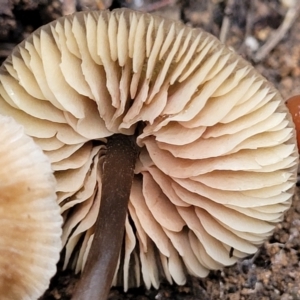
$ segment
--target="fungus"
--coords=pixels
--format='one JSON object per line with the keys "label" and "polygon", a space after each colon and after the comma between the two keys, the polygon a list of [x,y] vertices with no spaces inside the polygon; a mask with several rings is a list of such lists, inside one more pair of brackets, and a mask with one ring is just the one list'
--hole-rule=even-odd
{"label": "fungus", "polygon": [[0,289],[1,299],[8,300],[16,299],[29,300],[36,299],[42,295],[48,287],[51,277],[55,274],[61,248],[61,232],[62,218],[56,201],[55,186],[55,181],[49,160],[31,138],[24,134],[24,129],[9,117],[0,115],[0,138],[1,142],[0,153],[0,226],[1,230],[0,245]]}
{"label": "fungus", "polygon": [[293,121],[295,125],[296,131],[297,140],[298,150],[300,149],[300,95],[295,95],[287,100],[286,103],[287,106],[292,116]]}
{"label": "fungus", "polygon": [[[62,241],[65,248],[64,267],[71,266],[77,273],[83,270],[82,278],[73,299],[105,299],[111,285],[123,285],[125,292],[129,287],[142,285],[158,288],[162,277],[171,283],[184,284],[187,274],[204,278],[212,270],[220,269],[256,252],[259,246],[271,235],[274,228],[290,205],[296,179],[297,154],[293,124],[284,102],[278,92],[244,60],[221,44],[217,39],[200,29],[195,29],[155,16],[121,9],[110,12],[83,12],[59,19],[39,29],[16,48],[0,69],[0,113],[13,116],[49,157],[57,180],[57,195],[64,221]],[[131,158],[127,161],[123,156],[128,154]]]}

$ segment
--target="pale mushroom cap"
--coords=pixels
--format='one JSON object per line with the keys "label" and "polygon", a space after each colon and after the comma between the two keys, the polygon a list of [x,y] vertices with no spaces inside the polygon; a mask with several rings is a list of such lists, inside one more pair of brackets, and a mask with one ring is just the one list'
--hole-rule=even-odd
{"label": "pale mushroom cap", "polygon": [[84,266],[93,237],[93,228],[100,206],[101,174],[97,174],[97,165],[104,162],[106,137],[116,133],[134,134],[138,125],[137,143],[141,148],[130,198],[124,247],[113,284],[123,284],[125,291],[130,286],[143,284],[158,287],[161,277],[178,284],[184,284],[186,273],[202,277],[206,276],[210,270],[233,264],[240,258],[255,253],[260,245],[271,235],[274,228],[290,205],[296,176],[297,153],[293,124],[279,93],[245,61],[223,45],[215,38],[199,29],[194,29],[158,17],[126,10],[117,10],[112,12],[86,12],[60,19],[38,30],[18,47],[0,70],[0,92],[3,99],[0,103],[0,113],[11,115],[24,125],[27,134],[31,135],[50,158],[56,175],[58,201],[64,216],[63,243],[66,248],[65,267],[67,266],[78,242],[83,241],[80,249],[71,264],[78,273]]}
{"label": "pale mushroom cap", "polygon": [[0,228],[1,232],[0,239],[0,294],[2,300],[29,300],[36,299],[42,295],[49,285],[51,277],[55,274],[61,248],[61,234],[62,218],[56,201],[55,186],[56,182],[48,159],[30,137],[25,134],[22,126],[18,124],[10,117],[0,116],[0,138],[1,142],[0,153]]}

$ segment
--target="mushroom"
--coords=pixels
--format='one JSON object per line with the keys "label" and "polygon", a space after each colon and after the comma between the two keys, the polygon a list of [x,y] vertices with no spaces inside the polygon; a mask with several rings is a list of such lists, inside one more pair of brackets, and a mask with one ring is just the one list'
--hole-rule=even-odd
{"label": "mushroom", "polygon": [[0,115],[0,138],[1,142],[0,153],[0,228],[1,232],[0,241],[0,289],[1,299],[14,300],[29,300],[36,299],[42,295],[48,287],[51,278],[56,272],[56,267],[61,249],[62,218],[59,207],[56,201],[55,186],[55,180],[49,160],[31,138],[25,134],[22,126],[18,124],[10,117]]}
{"label": "mushroom", "polygon": [[0,69],[0,113],[12,116],[24,126],[25,130],[44,151],[51,161],[57,182],[57,195],[64,221],[62,241],[65,248],[64,267],[71,266],[77,273],[84,270],[73,299],[105,299],[111,286],[123,285],[125,292],[129,287],[142,285],[158,288],[162,278],[183,285],[187,274],[204,278],[212,270],[220,269],[256,252],[260,245],[267,239],[290,205],[296,179],[297,152],[294,128],[290,115],[278,91],[249,64],[208,33],[152,15],[121,9],[112,11],[83,12],[59,19],[39,29],[18,46]]}
{"label": "mushroom", "polygon": [[296,129],[297,140],[298,150],[300,149],[300,95],[296,95],[291,97],[286,101],[286,104],[292,116],[293,121],[295,125]]}

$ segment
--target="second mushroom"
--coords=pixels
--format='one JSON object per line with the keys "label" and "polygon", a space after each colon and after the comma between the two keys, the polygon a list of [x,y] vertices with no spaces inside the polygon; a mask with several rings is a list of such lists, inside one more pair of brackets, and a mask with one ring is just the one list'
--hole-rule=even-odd
{"label": "second mushroom", "polygon": [[245,61],[206,32],[155,16],[121,9],[110,12],[83,12],[59,19],[39,29],[16,48],[0,69],[0,114],[13,116],[50,158],[56,176],[58,201],[64,218],[63,243],[65,248],[64,267],[71,266],[77,273],[85,270],[73,299],[105,299],[111,286],[122,285],[125,291],[130,287],[142,285],[158,288],[162,278],[183,285],[187,274],[204,278],[210,271],[234,264],[238,260],[256,252],[259,246],[271,235],[274,228],[290,205],[296,178],[297,152],[293,123],[279,93]]}

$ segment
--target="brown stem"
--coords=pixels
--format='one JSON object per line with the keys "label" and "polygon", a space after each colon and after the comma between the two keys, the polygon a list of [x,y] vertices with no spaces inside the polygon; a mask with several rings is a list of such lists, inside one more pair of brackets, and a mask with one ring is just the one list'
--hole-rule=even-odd
{"label": "brown stem", "polygon": [[89,299],[94,300],[103,300],[107,299],[117,264],[124,234],[124,227],[131,187],[134,174],[134,168],[137,156],[137,150],[132,137],[118,134],[108,138],[107,151],[103,167],[102,188],[100,211],[95,226],[95,231],[94,238],[86,264],[80,280],[73,296],[71,300],[85,300]]}

